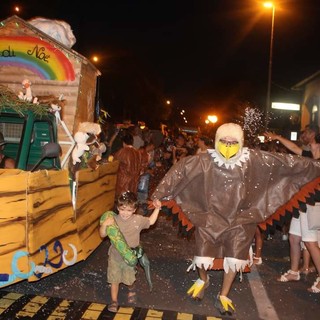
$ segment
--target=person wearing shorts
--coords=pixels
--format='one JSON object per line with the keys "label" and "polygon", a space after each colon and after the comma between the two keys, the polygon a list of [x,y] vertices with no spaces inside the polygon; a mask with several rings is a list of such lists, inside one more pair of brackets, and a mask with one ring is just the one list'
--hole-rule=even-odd
{"label": "person wearing shorts", "polygon": [[[119,195],[116,202],[117,206],[118,214],[112,217],[109,217],[101,221],[99,231],[101,237],[103,238],[107,236],[107,228],[112,225],[116,224],[130,248],[135,248],[139,246],[140,242],[140,232],[145,229],[147,229],[156,222],[161,208],[161,203],[157,198],[153,202],[154,209],[151,215],[147,217],[136,214],[135,213],[138,207],[138,200],[136,194],[130,191],[126,191]],[[107,282],[111,284],[111,302],[108,306],[108,311],[116,313],[118,309],[118,297],[119,287],[121,283],[128,287],[128,304],[136,304],[136,293],[134,288],[134,284],[136,280],[136,267],[127,264],[114,244],[111,244],[109,248],[108,255]]]}
{"label": "person wearing shorts", "polygon": [[[318,231],[316,230],[311,230],[308,228],[308,224],[307,213],[303,212],[300,211],[300,215],[299,218],[292,217],[292,220],[290,226],[289,233],[296,236],[301,237],[302,242],[317,242],[318,240]],[[309,207],[309,205],[306,206]]]}
{"label": "person wearing shorts", "polygon": [[[290,260],[291,264],[289,270],[280,276],[277,280],[281,282],[296,281],[300,281],[300,274],[299,267],[301,255],[301,240],[310,254],[318,275],[315,281],[308,291],[312,293],[320,293],[320,248],[318,242],[318,230],[309,230],[308,226],[307,215],[310,207],[308,204],[306,212],[299,212],[299,218],[292,217],[289,232],[290,254]],[[307,157],[319,160],[320,158],[319,127],[314,125],[309,125],[304,132],[304,136],[308,142],[310,149],[308,152],[293,142],[281,136],[271,132],[266,132],[265,135],[268,140],[277,140],[293,153],[305,157]]]}

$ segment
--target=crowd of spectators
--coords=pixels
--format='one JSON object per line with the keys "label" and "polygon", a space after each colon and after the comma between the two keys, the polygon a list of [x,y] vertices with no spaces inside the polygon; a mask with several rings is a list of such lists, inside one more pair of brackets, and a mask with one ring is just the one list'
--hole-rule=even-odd
{"label": "crowd of spectators", "polygon": [[172,165],[184,157],[202,152],[206,152],[207,148],[213,148],[213,138],[200,135],[200,133],[189,133],[177,130],[171,130],[164,127],[158,130],[151,130],[147,127],[141,128],[138,124],[134,124],[129,120],[124,120],[121,124],[113,125],[108,125],[103,128],[103,133],[100,140],[107,146],[107,150],[103,156],[108,159],[115,160],[119,160],[120,164],[116,194],[126,191],[136,192],[145,213],[147,200],[152,193],[159,182]]}

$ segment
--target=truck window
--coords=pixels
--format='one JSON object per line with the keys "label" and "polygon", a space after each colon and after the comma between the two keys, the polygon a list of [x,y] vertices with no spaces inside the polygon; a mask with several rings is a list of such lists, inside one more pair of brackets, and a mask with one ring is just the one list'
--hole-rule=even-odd
{"label": "truck window", "polygon": [[3,153],[7,156],[16,160],[19,152],[19,148],[21,139],[23,132],[24,123],[22,123],[0,122],[0,130],[3,134],[6,142],[8,142],[4,145],[4,149]]}

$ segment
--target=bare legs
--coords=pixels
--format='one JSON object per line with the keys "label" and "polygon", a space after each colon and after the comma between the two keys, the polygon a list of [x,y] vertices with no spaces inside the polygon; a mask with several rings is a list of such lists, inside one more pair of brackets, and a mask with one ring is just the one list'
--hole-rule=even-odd
{"label": "bare legs", "polygon": [[320,274],[320,249],[317,242],[305,242],[305,245],[310,254],[310,255],[315,266],[316,270],[319,276]]}
{"label": "bare legs", "polygon": [[307,275],[308,274],[312,272],[315,272],[315,268],[313,265],[312,261],[311,256],[308,250],[305,245],[305,247],[302,251],[303,259],[303,263],[300,269],[300,272]]}
{"label": "bare legs", "polygon": [[111,283],[111,302],[108,306],[108,311],[113,312],[111,313],[116,313],[118,310],[118,299],[119,283]]}
{"label": "bare legs", "polygon": [[207,270],[206,270],[202,268],[197,268],[200,279],[205,282],[207,281]]}
{"label": "bare legs", "polygon": [[257,225],[255,233],[255,251],[253,259],[253,263],[256,264],[261,264],[262,262],[262,256],[261,258],[263,243],[263,234],[260,228]]}
{"label": "bare legs", "polygon": [[291,270],[297,272],[299,271],[299,267],[301,255],[301,246],[300,244],[301,240],[301,236],[293,235],[294,234],[289,234],[290,252],[291,266]]}
{"label": "bare legs", "polygon": [[277,281],[284,282],[292,281],[296,281],[300,280],[299,264],[300,262],[301,252],[301,248],[300,244],[301,240],[301,236],[298,236],[290,233],[289,235],[290,251],[290,255],[291,265],[290,270],[289,270],[278,278],[277,277]]}
{"label": "bare legs", "polygon": [[230,268],[228,273],[224,272],[223,282],[222,287],[220,294],[220,295],[224,296],[228,296],[229,293],[233,282],[235,278],[236,274],[236,272],[233,272]]}
{"label": "bare legs", "polygon": [[118,300],[119,284],[117,283],[111,283],[111,298],[112,302],[117,302]]}
{"label": "bare legs", "polygon": [[303,264],[300,271],[303,272],[304,272],[308,273],[310,262],[311,257],[310,256],[309,251],[305,248],[304,247],[302,251],[303,259]]}
{"label": "bare legs", "polygon": [[[305,242],[305,245],[310,254],[311,257],[315,266],[318,276],[319,278],[320,272],[320,249],[318,243],[319,242]],[[317,286],[318,289],[320,289],[320,283],[318,282],[316,286]]]}

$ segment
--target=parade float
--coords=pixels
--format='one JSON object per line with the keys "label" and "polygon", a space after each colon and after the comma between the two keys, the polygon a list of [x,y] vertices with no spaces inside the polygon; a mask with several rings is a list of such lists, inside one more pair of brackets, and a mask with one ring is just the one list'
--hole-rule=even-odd
{"label": "parade float", "polygon": [[[103,213],[113,209],[118,162],[103,161],[97,153],[92,152],[92,136],[96,139],[100,131],[100,126],[94,122],[97,78],[100,73],[91,62],[70,48],[75,42],[70,26],[62,21],[43,19],[34,19],[27,22],[15,15],[0,23],[0,129],[5,139],[3,153],[15,160],[16,169],[0,169],[0,287],[5,287],[23,280],[36,281],[85,259],[98,247],[102,240],[98,231],[99,219]],[[93,162],[84,161],[85,155]]]}

